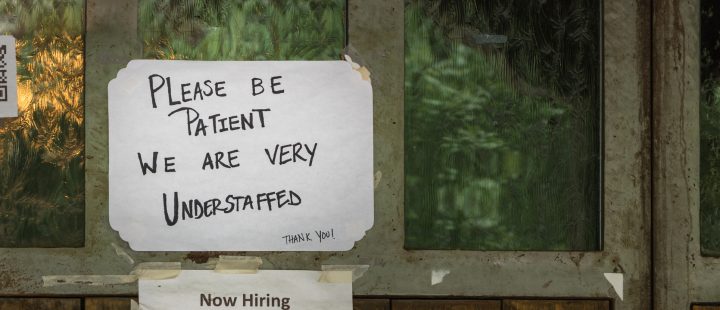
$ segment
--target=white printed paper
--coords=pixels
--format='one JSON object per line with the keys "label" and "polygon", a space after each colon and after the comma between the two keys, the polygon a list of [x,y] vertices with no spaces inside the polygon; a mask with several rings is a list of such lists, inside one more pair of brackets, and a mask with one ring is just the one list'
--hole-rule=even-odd
{"label": "white printed paper", "polygon": [[304,310],[352,310],[352,283],[322,283],[318,281],[321,271],[260,271],[255,274],[237,274],[219,273],[212,271],[185,270],[177,278],[162,280],[150,280],[140,279],[138,284],[140,309],[151,310],[180,309],[188,310],[203,309]]}
{"label": "white printed paper", "polygon": [[17,77],[16,55],[15,44],[15,40],[13,36],[0,36],[0,117],[18,117]]}
{"label": "white printed paper", "polygon": [[135,251],[332,251],[349,250],[373,225],[373,125],[371,84],[346,61],[225,61],[221,62],[134,60],[109,84],[109,194],[110,224]]}

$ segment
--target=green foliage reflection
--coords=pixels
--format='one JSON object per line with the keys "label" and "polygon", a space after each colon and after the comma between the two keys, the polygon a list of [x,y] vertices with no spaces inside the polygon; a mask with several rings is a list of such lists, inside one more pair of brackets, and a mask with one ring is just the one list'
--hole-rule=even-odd
{"label": "green foliage reflection", "polygon": [[84,2],[80,0],[18,0],[0,2],[0,15],[15,23],[2,24],[0,31],[5,34],[13,34],[17,42],[19,117],[15,119],[0,119],[0,247],[43,247],[82,246],[84,238],[84,128],[83,79],[84,75],[83,54],[84,47],[83,28]]}
{"label": "green foliage reflection", "polygon": [[423,1],[406,1],[405,14],[405,203],[406,247],[413,249],[533,250],[598,250],[600,239],[600,126],[599,1],[526,1],[519,3],[497,0],[463,0]]}
{"label": "green foliage reflection", "polygon": [[164,59],[211,60],[309,60],[338,59],[344,46],[345,31],[344,22],[345,0],[250,0],[238,1],[228,0],[192,1],[178,0],[140,0],[140,29],[146,57]]}
{"label": "green foliage reflection", "polygon": [[703,255],[720,256],[720,29],[720,4],[716,1],[702,0],[701,5],[701,89],[700,118],[700,242]]}

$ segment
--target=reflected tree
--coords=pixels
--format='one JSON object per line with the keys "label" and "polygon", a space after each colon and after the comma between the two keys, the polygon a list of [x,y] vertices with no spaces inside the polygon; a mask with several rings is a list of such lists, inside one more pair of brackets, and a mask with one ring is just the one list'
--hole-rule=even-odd
{"label": "reflected tree", "polygon": [[140,0],[139,28],[144,42],[145,57],[167,59],[212,60],[305,60],[338,59],[344,46],[345,36],[345,0],[246,0],[242,1],[224,0],[203,1],[199,0]]}
{"label": "reflected tree", "polygon": [[406,247],[413,249],[531,250],[598,250],[600,242],[600,101],[599,1],[534,0],[530,1],[463,0],[422,1],[406,1],[405,14],[405,161]]}
{"label": "reflected tree", "polygon": [[83,102],[84,66],[83,56],[84,44],[83,32],[84,2],[79,0],[19,0],[0,2],[1,32],[15,36],[17,45],[19,117],[12,119],[0,119],[0,247],[47,247],[82,246],[84,239],[84,106]]}

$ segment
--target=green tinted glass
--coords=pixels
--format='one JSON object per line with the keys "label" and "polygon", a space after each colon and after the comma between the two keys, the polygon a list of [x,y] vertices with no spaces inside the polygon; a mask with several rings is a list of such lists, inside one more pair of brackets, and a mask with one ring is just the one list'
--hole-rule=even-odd
{"label": "green tinted glass", "polygon": [[0,118],[0,247],[81,247],[84,241],[84,105],[83,101],[84,83],[84,0],[11,0],[0,2],[0,32],[13,35],[16,39],[19,118]]}
{"label": "green tinted glass", "polygon": [[405,2],[405,242],[408,249],[529,250],[599,250],[601,237],[601,129],[600,0],[571,1],[549,0],[512,1],[496,0],[468,0],[428,1],[412,0]]}
{"label": "green tinted glass", "polygon": [[189,0],[139,0],[139,27],[145,58],[208,60],[331,60],[338,59],[345,45],[345,0],[290,0],[286,1],[252,0],[239,1],[229,0],[213,0],[209,1]]}
{"label": "green tinted glass", "polygon": [[701,91],[700,114],[700,149],[701,153],[700,160],[700,241],[703,255],[720,256],[720,14],[720,5],[717,1],[701,0]]}

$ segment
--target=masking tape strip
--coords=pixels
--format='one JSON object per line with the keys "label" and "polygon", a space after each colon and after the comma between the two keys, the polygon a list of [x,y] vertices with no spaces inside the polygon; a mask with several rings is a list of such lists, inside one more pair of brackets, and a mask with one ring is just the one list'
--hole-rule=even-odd
{"label": "masking tape strip", "polygon": [[371,81],[370,76],[371,74],[368,69],[364,66],[362,66],[357,63],[353,62],[352,58],[348,55],[347,54],[343,56],[345,60],[351,64],[353,70],[359,72],[363,80],[367,81]]}
{"label": "masking tape strip", "polygon": [[80,285],[101,286],[108,285],[129,284],[137,281],[137,276],[133,275],[51,275],[42,277],[44,287],[64,285]]}
{"label": "masking tape strip", "polygon": [[146,262],[138,264],[135,268],[131,273],[131,275],[135,275],[139,279],[163,280],[177,277],[181,271],[181,262]]}
{"label": "masking tape strip", "polygon": [[215,269],[219,260],[217,257],[210,257],[212,258],[208,258],[208,261],[204,263],[197,263],[196,265],[200,267],[201,269],[199,270],[210,270]]}
{"label": "masking tape strip", "polygon": [[367,271],[369,269],[369,265],[322,265],[322,271],[320,277],[318,281],[322,283],[349,283],[353,282],[364,275]]}
{"label": "masking tape strip", "polygon": [[113,243],[111,243],[111,245],[114,249],[116,254],[126,260],[130,265],[134,265],[135,262],[133,258],[125,251],[119,246],[117,244]]}
{"label": "masking tape strip", "polygon": [[215,267],[214,271],[220,273],[243,274],[253,274],[257,273],[259,268],[263,263],[262,259],[258,257],[246,256],[227,256],[221,255]]}

